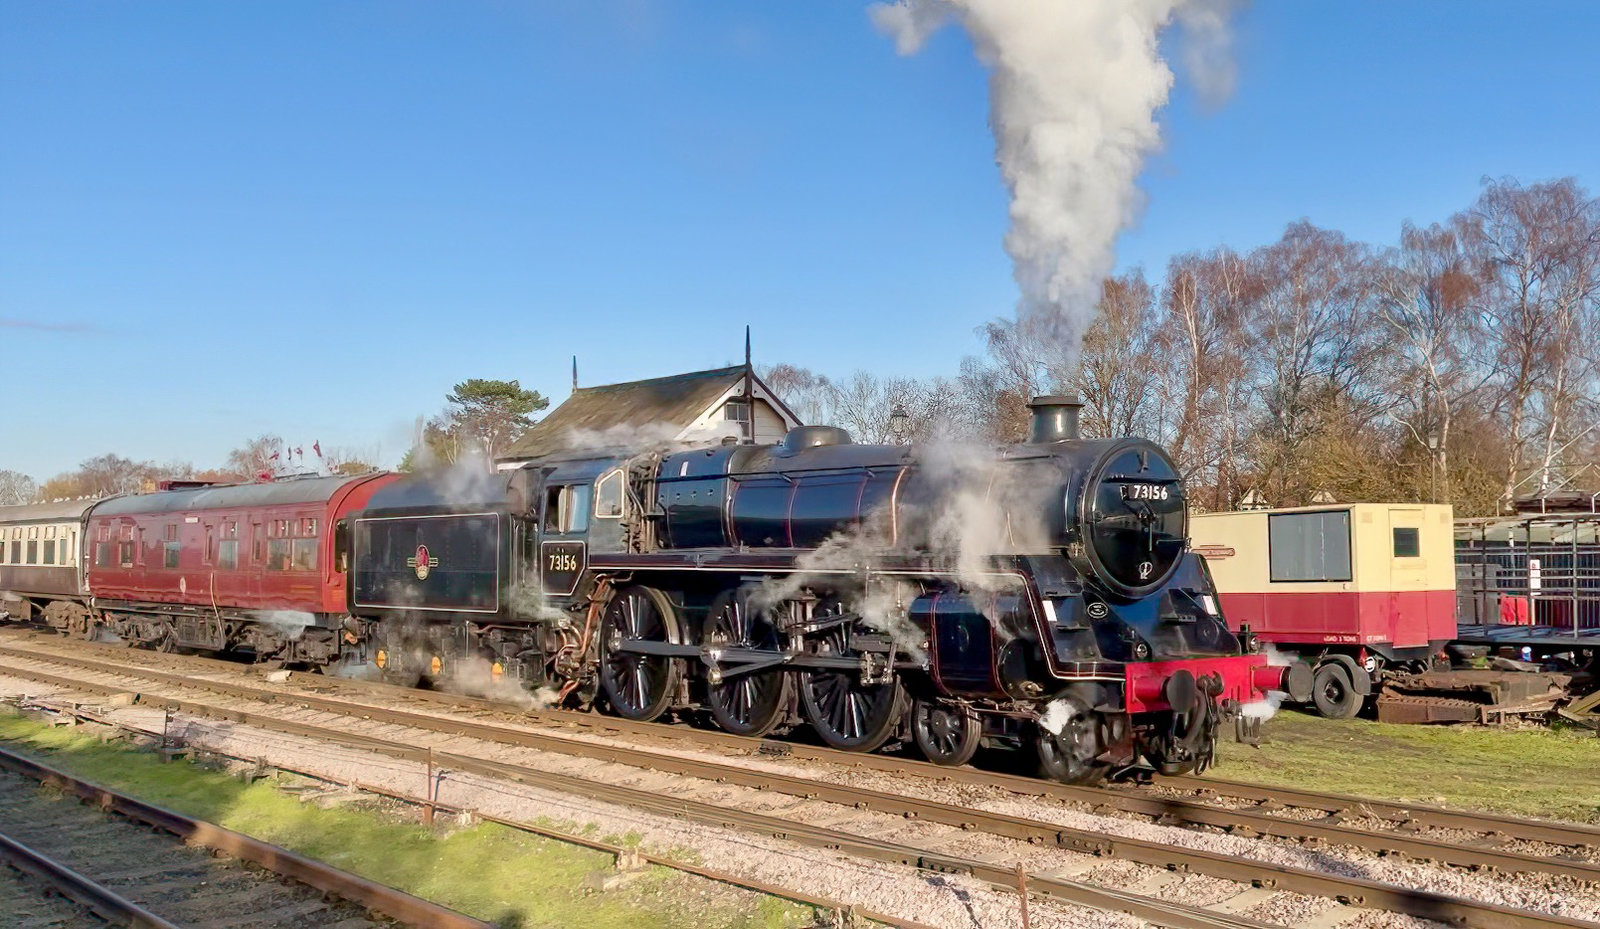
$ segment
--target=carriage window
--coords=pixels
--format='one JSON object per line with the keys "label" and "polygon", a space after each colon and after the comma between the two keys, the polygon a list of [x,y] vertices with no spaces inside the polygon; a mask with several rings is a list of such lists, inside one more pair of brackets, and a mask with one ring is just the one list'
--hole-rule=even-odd
{"label": "carriage window", "polygon": [[307,537],[316,537],[318,528],[318,520],[314,518],[305,518],[300,521],[300,535]]}
{"label": "carriage window", "polygon": [[238,544],[236,540],[229,539],[219,543],[217,562],[219,568],[230,570],[236,569],[238,561]]}
{"label": "carriage window", "polygon": [[26,541],[26,564],[37,564],[38,558],[38,543],[32,540]]}
{"label": "carriage window", "polygon": [[1412,558],[1420,556],[1419,530],[1415,528],[1395,527],[1393,531],[1393,551],[1394,557],[1401,557]]}
{"label": "carriage window", "polygon": [[134,560],[134,552],[135,544],[131,541],[118,542],[118,559],[120,566],[125,568],[133,566]]}
{"label": "carriage window", "polygon": [[164,542],[163,567],[169,569],[176,569],[179,565],[179,555],[181,548],[180,543],[175,541]]}
{"label": "carriage window", "polygon": [[1274,582],[1351,581],[1350,524],[1348,510],[1310,513],[1277,514],[1268,516],[1270,580]]}
{"label": "carriage window", "polygon": [[[96,542],[94,564],[98,567],[109,567],[112,563],[112,543],[105,541]],[[15,560],[15,548],[13,548],[13,560]]]}
{"label": "carriage window", "polygon": [[274,571],[284,571],[289,569],[290,557],[290,542],[285,539],[270,539],[267,544],[267,570]]}
{"label": "carriage window", "polygon": [[599,518],[619,518],[623,511],[622,471],[614,470],[602,478],[596,485],[595,516]]}
{"label": "carriage window", "polygon": [[174,542],[178,540],[178,526],[175,524],[167,524],[165,528],[165,533],[164,540],[170,542]]}
{"label": "carriage window", "polygon": [[54,541],[47,541],[43,543],[42,554],[42,564],[47,565],[51,565],[55,564],[55,545]]}
{"label": "carriage window", "polygon": [[295,539],[292,543],[292,549],[291,553],[293,570],[304,571],[316,570],[317,554],[317,541],[313,539]]}

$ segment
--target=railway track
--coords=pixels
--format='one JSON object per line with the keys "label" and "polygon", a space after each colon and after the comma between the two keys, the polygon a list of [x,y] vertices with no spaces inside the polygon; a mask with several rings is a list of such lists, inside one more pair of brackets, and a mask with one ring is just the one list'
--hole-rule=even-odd
{"label": "railway track", "polygon": [[0,889],[1,912],[30,925],[84,926],[90,913],[106,922],[146,929],[176,929],[180,926],[213,929],[266,929],[270,927],[357,929],[404,925],[462,929],[489,929],[487,924],[211,824],[124,796],[11,752],[0,749],[0,855],[14,870]]}
{"label": "railway track", "polygon": [[[983,787],[1064,801],[1090,809],[1227,832],[1338,845],[1470,868],[1562,876],[1600,883],[1600,865],[1585,855],[1600,856],[1600,827],[1537,820],[1198,777],[1164,777],[1150,786],[1075,787],[1040,779],[969,768],[943,768],[916,760],[884,755],[852,753],[792,742],[756,742],[726,733],[563,710],[508,711],[505,705],[482,699],[376,683],[300,675],[296,690],[241,689],[236,685],[195,677],[194,667],[238,676],[244,670],[236,663],[184,656],[151,656],[140,652],[139,658],[177,659],[171,663],[191,669],[172,674],[144,668],[139,673],[168,684],[204,688],[220,694],[285,701],[328,712],[349,713],[349,702],[309,691],[356,699],[369,717],[437,728],[437,709],[451,711],[446,729],[486,740],[559,751],[596,752],[584,746],[569,749],[550,742],[559,735],[527,733],[526,722],[560,731],[584,730],[600,736],[634,737],[730,752],[736,757],[759,753],[916,777],[950,785]],[[26,657],[65,653],[0,646],[0,656]],[[396,702],[433,709],[431,721],[392,706]],[[664,760],[635,756],[647,766],[689,775],[700,773],[679,767],[658,768]],[[89,666],[109,672],[128,667],[120,661],[101,661]],[[125,650],[107,649],[107,657],[129,657]],[[1536,851],[1505,848],[1506,844],[1543,847]],[[1223,798],[1239,802],[1223,805],[1211,801]],[[516,725],[495,725],[494,719],[510,721]],[[463,710],[476,718],[461,720]]]}
{"label": "railway track", "polygon": [[[150,695],[151,700],[188,712],[207,713],[285,731],[343,741],[393,755],[415,755],[418,749],[273,717],[259,711],[275,704],[501,744],[516,745],[817,799],[1042,844],[1214,876],[1267,890],[1289,890],[1437,920],[1485,927],[1588,924],[1578,920],[1401,888],[1368,880],[1321,873],[1123,837],[1066,828],[1051,822],[993,813],[896,794],[771,773],[742,766],[470,720],[211,679],[127,666],[127,660],[173,657],[120,654],[123,664],[31,645],[27,648],[0,647],[0,653],[21,661],[54,663],[135,682],[93,681],[14,666],[14,671],[47,683],[105,693],[158,686],[207,693],[213,701]],[[1372,831],[1240,811],[1136,793],[1089,790],[1089,802],[1209,827],[1237,828],[1241,819],[1259,834],[1311,837],[1352,844],[1351,837],[1379,844]],[[1468,864],[1561,875],[1590,882],[1600,873],[1592,863],[1556,855],[1543,857],[1485,847],[1468,849],[1397,833],[1382,839],[1385,851],[1407,842],[1405,853]],[[831,847],[851,847],[866,857],[962,871],[998,882],[1011,877],[982,862],[930,855],[916,849],[854,839],[842,844],[839,836],[815,831],[800,838]],[[731,816],[729,810],[688,806],[681,800],[612,794],[612,800],[644,809],[668,802],[667,812],[771,834],[797,832],[795,822]],[[999,784],[1021,792],[1079,799],[1079,789],[985,772],[918,769],[916,773]],[[465,756],[440,754],[437,763],[496,776],[553,783],[550,773]],[[1027,876],[1036,891],[1090,905],[1133,912],[1145,903],[1130,895],[1089,902],[1071,895],[1085,890],[1047,875]],[[1540,823],[1572,846],[1597,844],[1595,830]],[[430,694],[409,699],[495,715],[481,704]],[[570,778],[561,788],[593,797],[606,786]],[[853,762],[907,769],[906,764],[887,757],[846,755]],[[1163,913],[1158,922],[1217,919],[1217,914]],[[609,731],[633,731],[633,724],[599,717],[592,724]],[[316,678],[317,689],[373,691],[365,687]],[[187,658],[173,663],[240,674],[239,665],[193,664]],[[831,759],[829,750],[790,745],[784,750]],[[1343,804],[1317,794],[1303,803],[1345,809]],[[218,703],[215,698],[256,704],[253,710]],[[643,726],[649,736],[660,738],[663,726]],[[1273,820],[1257,831],[1254,818]],[[746,757],[751,743],[737,740]]]}

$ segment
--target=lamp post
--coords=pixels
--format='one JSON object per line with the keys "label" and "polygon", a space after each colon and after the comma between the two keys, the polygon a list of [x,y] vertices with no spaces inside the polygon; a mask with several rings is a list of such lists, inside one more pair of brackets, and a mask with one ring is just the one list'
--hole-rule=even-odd
{"label": "lamp post", "polygon": [[1431,490],[1430,501],[1436,504],[1438,495],[1437,471],[1439,440],[1438,435],[1430,434],[1427,439],[1427,444],[1430,454],[1430,472]]}
{"label": "lamp post", "polygon": [[896,405],[893,409],[889,418],[888,426],[891,439],[894,444],[901,445],[907,443],[910,425],[909,415],[902,406]]}

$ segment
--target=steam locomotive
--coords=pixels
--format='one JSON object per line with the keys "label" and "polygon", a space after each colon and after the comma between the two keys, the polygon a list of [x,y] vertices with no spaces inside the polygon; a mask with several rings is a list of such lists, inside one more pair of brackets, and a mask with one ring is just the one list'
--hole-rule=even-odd
{"label": "steam locomotive", "polygon": [[908,739],[936,764],[964,765],[985,743],[1036,747],[1043,773],[1066,783],[1090,783],[1142,757],[1164,774],[1203,770],[1212,760],[1219,729],[1230,720],[1248,738],[1254,719],[1248,708],[1284,685],[1245,631],[1228,630],[1205,562],[1187,550],[1187,512],[1181,475],[1161,448],[1140,439],[1080,439],[1074,400],[1044,396],[1033,401],[1030,441],[959,460],[940,447],[859,445],[835,427],[799,426],[774,445],[731,444],[673,449],[572,448],[466,484],[423,474],[382,484],[348,521],[349,612],[341,659],[376,666],[386,674],[439,681],[480,673],[569,705],[597,705],[634,720],[700,712],[728,731],[753,738],[804,724],[829,746],[863,752]]}

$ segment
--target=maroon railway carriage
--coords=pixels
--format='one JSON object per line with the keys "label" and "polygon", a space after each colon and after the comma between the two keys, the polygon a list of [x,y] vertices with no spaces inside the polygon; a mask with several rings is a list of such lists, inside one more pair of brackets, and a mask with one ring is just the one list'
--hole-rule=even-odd
{"label": "maroon railway carriage", "polygon": [[88,588],[92,593],[90,622],[134,642],[168,648],[252,651],[264,658],[325,662],[337,656],[340,631],[346,619],[347,515],[364,507],[375,490],[396,477],[387,473],[354,477],[316,477],[257,484],[192,488],[115,498],[96,505],[87,517],[84,551]]}

